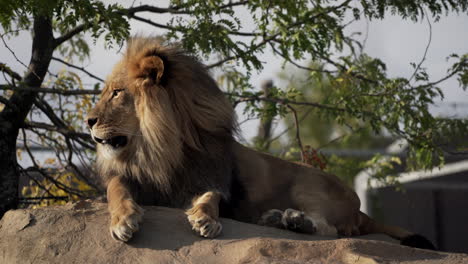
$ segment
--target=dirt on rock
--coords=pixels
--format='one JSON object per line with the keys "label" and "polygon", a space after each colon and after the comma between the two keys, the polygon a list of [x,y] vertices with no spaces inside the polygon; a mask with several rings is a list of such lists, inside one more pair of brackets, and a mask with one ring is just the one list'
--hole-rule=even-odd
{"label": "dirt on rock", "polygon": [[0,264],[27,263],[221,263],[346,263],[362,264],[383,263],[468,263],[468,255],[422,250],[401,246],[381,234],[356,238],[336,239],[300,234],[282,230],[243,223],[228,219],[222,219],[223,231],[219,238],[213,239],[203,239],[193,233],[182,210],[159,207],[145,207],[145,216],[140,229],[127,244],[113,240],[108,231],[109,216],[104,203],[84,201],[64,206],[38,209],[16,210],[7,212],[0,221]]}

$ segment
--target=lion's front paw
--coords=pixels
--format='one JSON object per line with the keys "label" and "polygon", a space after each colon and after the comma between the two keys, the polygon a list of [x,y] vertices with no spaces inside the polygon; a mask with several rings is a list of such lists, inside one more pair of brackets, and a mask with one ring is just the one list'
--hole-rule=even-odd
{"label": "lion's front paw", "polygon": [[110,232],[112,237],[117,240],[126,242],[131,238],[134,232],[138,231],[139,227],[139,223],[141,222],[143,215],[143,209],[134,202],[132,201],[125,201],[117,211],[112,213],[111,218]]}
{"label": "lion's front paw", "polygon": [[193,230],[198,234],[203,237],[209,238],[213,238],[217,236],[221,233],[222,227],[221,223],[206,214],[202,213],[198,213],[193,214],[188,214],[188,219],[191,225]]}

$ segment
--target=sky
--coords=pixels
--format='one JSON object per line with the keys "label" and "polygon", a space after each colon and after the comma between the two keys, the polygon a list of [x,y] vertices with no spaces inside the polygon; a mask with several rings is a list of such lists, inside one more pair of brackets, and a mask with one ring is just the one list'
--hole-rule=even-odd
{"label": "sky", "polygon": [[[348,28],[348,32],[362,32],[362,39],[367,38],[364,52],[373,57],[377,57],[386,63],[389,76],[394,77],[399,76],[408,77],[413,73],[409,62],[419,62],[423,56],[429,37],[429,23],[425,20],[415,23],[396,16],[388,16],[383,20],[366,21],[362,20],[354,23]],[[423,65],[427,70],[432,80],[436,80],[445,74],[450,64],[445,60],[450,53],[468,54],[468,14],[458,14],[450,13],[446,16],[443,16],[438,23],[429,18],[432,28],[432,40],[429,47],[427,57]],[[431,109],[435,115],[457,117],[468,117],[468,92],[462,91],[454,77],[441,85],[445,94],[445,101]],[[18,72],[23,73],[25,68],[15,57],[26,65],[29,61],[31,44],[31,38],[28,32],[22,32],[18,38],[4,39],[15,54],[15,56],[0,42],[0,61],[5,63]],[[122,50],[117,49],[105,50],[103,42],[100,40],[90,45],[92,52],[89,61],[77,64],[84,67],[98,76],[105,78],[110,72],[115,62],[119,60]],[[261,82],[266,79],[272,79],[278,83],[277,75],[282,69],[282,60],[277,57],[273,56],[271,52],[267,52],[259,57],[265,63],[262,72],[253,72],[251,82],[254,87],[259,87]],[[131,34],[155,35],[164,33],[137,21],[131,21]],[[241,128],[243,137],[248,140],[255,136],[257,129],[257,121],[250,121],[242,124]],[[246,10],[238,10],[239,17],[245,22],[243,31],[249,30],[252,26],[249,21],[249,15]],[[168,20],[171,16],[147,14],[143,16],[162,23]],[[63,64],[52,62],[50,69],[53,72],[66,68]],[[93,85],[95,81],[80,73],[85,84]],[[126,4],[132,1],[119,1]],[[4,81],[0,76],[0,84]],[[243,118],[239,111],[239,119]],[[136,1],[135,5],[141,3]]]}

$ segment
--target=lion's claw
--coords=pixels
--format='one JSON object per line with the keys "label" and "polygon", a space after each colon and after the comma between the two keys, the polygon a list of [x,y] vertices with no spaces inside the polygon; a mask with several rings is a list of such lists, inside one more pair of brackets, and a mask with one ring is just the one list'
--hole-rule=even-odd
{"label": "lion's claw", "polygon": [[222,229],[222,224],[218,221],[213,219],[207,215],[203,215],[200,217],[198,217],[194,215],[189,215],[188,218],[193,230],[198,234],[203,237],[209,238],[213,238],[217,236],[221,233]]}
{"label": "lion's claw", "polygon": [[117,214],[112,216],[111,222],[110,229],[111,236],[115,239],[120,241],[127,242],[132,236],[139,228],[139,222],[141,222],[143,215],[143,209],[134,203],[132,207],[131,213],[124,215],[119,215]]}

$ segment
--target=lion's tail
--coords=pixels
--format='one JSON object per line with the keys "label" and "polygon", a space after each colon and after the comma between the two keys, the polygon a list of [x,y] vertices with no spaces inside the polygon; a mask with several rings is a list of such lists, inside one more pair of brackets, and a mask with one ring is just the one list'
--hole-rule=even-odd
{"label": "lion's tail", "polygon": [[360,221],[359,230],[361,235],[376,233],[382,233],[401,241],[401,245],[403,245],[418,248],[435,250],[435,247],[428,239],[421,235],[413,233],[398,226],[386,225],[378,222],[361,212],[360,213]]}

